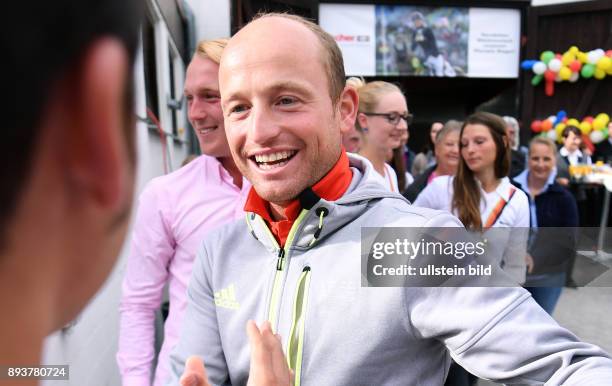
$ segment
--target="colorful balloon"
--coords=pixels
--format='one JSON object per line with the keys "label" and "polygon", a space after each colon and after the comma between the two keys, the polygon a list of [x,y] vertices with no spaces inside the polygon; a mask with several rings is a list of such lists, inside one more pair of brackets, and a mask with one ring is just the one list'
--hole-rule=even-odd
{"label": "colorful balloon", "polygon": [[536,75],[532,78],[531,83],[533,86],[537,86],[542,80],[543,79],[543,75]]}
{"label": "colorful balloon", "polygon": [[584,121],[580,123],[579,128],[582,133],[582,134],[587,135],[591,132],[592,128],[591,123]]}
{"label": "colorful balloon", "polygon": [[536,133],[540,132],[542,128],[542,121],[538,120],[534,120],[531,124],[531,130]]}
{"label": "colorful balloon", "polygon": [[548,50],[541,53],[540,60],[546,64],[555,57],[555,55],[553,51]]}
{"label": "colorful balloon", "polygon": [[572,71],[569,67],[563,66],[559,71],[559,76],[562,80],[567,81],[571,78],[572,72]]}
{"label": "colorful balloon", "polygon": [[603,141],[604,140],[604,136],[603,132],[598,130],[593,130],[589,135],[589,137],[591,141],[593,144],[597,144]]}
{"label": "colorful balloon", "polygon": [[547,68],[546,64],[543,62],[539,61],[533,64],[532,71],[537,75],[545,74],[544,73]]}
{"label": "colorful balloon", "polygon": [[594,74],[594,72],[595,68],[593,64],[589,63],[587,63],[582,67],[581,72],[582,77],[587,78],[591,78]]}
{"label": "colorful balloon", "polygon": [[605,78],[606,76],[606,72],[603,70],[599,68],[596,68],[594,72],[594,77],[599,80],[601,80]]}
{"label": "colorful balloon", "polygon": [[548,69],[556,73],[557,71],[558,73],[562,66],[562,63],[560,59],[554,58],[555,59],[551,59],[548,63]]}

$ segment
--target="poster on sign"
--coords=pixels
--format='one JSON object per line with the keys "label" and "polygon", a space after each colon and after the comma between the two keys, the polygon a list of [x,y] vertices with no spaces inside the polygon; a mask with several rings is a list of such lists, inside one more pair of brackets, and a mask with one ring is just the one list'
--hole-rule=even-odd
{"label": "poster on sign", "polygon": [[518,78],[520,46],[520,11],[515,9],[497,9],[487,8],[371,5],[321,4],[319,11],[319,24],[334,37],[343,52],[346,73],[350,75],[373,76],[424,76],[447,77]]}

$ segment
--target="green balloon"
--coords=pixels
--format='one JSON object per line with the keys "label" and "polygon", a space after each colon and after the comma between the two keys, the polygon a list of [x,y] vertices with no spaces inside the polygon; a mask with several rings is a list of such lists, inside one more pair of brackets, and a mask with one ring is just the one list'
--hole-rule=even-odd
{"label": "green balloon", "polygon": [[546,64],[548,64],[549,61],[555,57],[555,56],[554,52],[550,51],[544,51],[541,55],[540,60]]}
{"label": "green balloon", "polygon": [[589,63],[582,66],[581,73],[582,77],[587,78],[591,78],[593,75],[595,70],[595,66],[592,64]]}
{"label": "green balloon", "polygon": [[532,78],[531,83],[533,86],[537,86],[542,80],[543,79],[543,75],[541,74],[537,75],[536,75]]}

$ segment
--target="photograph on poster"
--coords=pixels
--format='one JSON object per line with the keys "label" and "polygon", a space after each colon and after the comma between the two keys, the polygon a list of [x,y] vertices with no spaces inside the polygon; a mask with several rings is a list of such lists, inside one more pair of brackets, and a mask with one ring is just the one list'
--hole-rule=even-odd
{"label": "photograph on poster", "polygon": [[376,18],[376,73],[382,75],[444,76],[448,77],[466,76],[468,69],[469,8],[459,7],[388,6],[387,6],[375,6]]}

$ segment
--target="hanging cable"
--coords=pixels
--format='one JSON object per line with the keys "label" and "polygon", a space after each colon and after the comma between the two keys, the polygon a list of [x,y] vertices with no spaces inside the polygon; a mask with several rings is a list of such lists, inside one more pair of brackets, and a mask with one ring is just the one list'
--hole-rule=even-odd
{"label": "hanging cable", "polygon": [[151,121],[157,128],[161,143],[162,148],[163,164],[164,174],[168,174],[168,159],[167,154],[168,156],[167,143],[167,134],[163,129],[159,121],[151,109],[147,107],[147,116]]}

